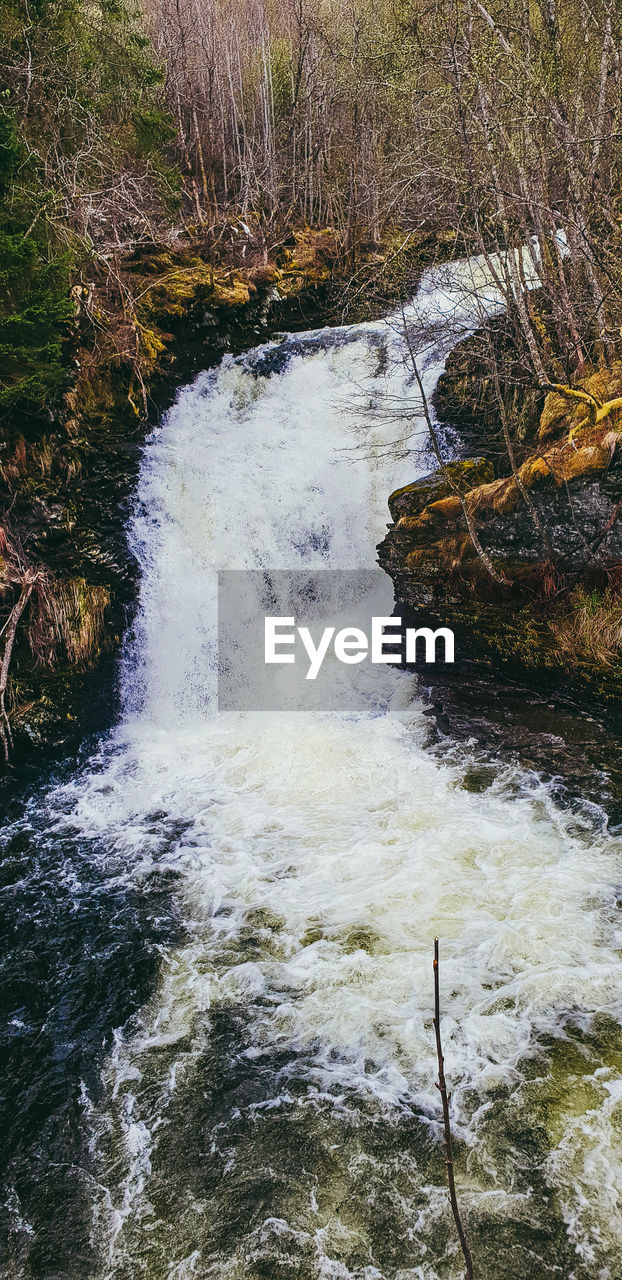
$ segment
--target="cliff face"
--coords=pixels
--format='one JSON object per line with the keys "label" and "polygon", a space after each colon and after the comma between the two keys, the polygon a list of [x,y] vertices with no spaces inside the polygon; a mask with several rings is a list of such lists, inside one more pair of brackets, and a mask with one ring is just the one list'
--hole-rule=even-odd
{"label": "cliff face", "polygon": [[[582,384],[585,401],[551,393],[545,400],[536,441],[519,468],[520,486],[513,476],[493,480],[491,463],[481,460],[461,461],[451,466],[453,484],[459,483],[482,545],[508,581],[505,587],[493,582],[472,545],[460,500],[441,471],[393,494],[389,501],[393,523],[378,549],[379,563],[394,580],[397,601],[415,614],[426,613],[455,627],[475,656],[497,655],[531,665],[552,667],[570,662],[581,671],[600,666],[610,674],[619,669],[618,646],[610,635],[602,653],[591,652],[580,634],[574,647],[563,620],[580,614],[588,593],[595,611],[609,616],[617,607],[617,589],[622,573],[622,408],[608,406],[622,391],[622,367],[597,372]],[[553,552],[552,557],[521,490],[521,484],[531,501]],[[588,404],[590,394],[604,409]]]}

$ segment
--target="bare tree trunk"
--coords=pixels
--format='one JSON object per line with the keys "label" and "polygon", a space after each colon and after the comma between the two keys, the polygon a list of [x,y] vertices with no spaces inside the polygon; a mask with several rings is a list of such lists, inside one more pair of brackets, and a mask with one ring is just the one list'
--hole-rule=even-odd
{"label": "bare tree trunk", "polygon": [[496,399],[498,404],[504,440],[513,478],[524,502],[528,509],[535,527],[542,540],[543,546],[549,560],[554,561],[556,556],[547,532],[536,509],[530,494],[523,482],[516,464],[515,455],[510,433],[506,407],[501,388],[497,363],[490,332],[486,325],[486,335]]}
{"label": "bare tree trunk", "polygon": [[403,329],[413,370],[421,398],[428,433],[435,455],[449,487],[460,503],[470,540],[478,558],[493,581],[502,586],[509,585],[508,580],[501,570],[497,569],[480,542],[472,515],[465,500],[465,496],[453,479],[443,458],[422,379],[406,322],[403,315]]}
{"label": "bare tree trunk", "polygon": [[205,167],[201,135],[199,127],[196,107],[193,102],[192,110],[192,114],[200,173],[201,174],[203,194],[206,208],[209,212],[210,198],[206,171]]}
{"label": "bare tree trunk", "polygon": [[11,611],[4,629],[5,637],[3,654],[0,669],[0,739],[3,749],[5,763],[8,763],[12,741],[12,732],[5,704],[5,699],[12,653],[18,624],[32,593],[37,575],[28,570],[22,580],[20,596]]}
{"label": "bare tree trunk", "polygon": [[494,155],[488,106],[483,88],[480,84],[478,94],[478,98],[483,125],[485,144],[489,157],[499,216],[506,246],[507,268],[511,284],[511,293],[536,376],[540,384],[544,385],[548,381],[527,307],[524,283],[521,277],[517,255],[523,255],[523,246],[515,247],[508,217],[505,198]]}

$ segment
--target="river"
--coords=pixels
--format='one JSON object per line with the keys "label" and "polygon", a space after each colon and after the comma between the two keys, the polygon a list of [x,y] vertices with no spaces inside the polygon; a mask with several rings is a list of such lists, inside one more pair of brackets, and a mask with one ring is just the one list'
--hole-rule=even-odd
{"label": "river", "polygon": [[75,775],[37,790],[3,836],[2,904],[9,932],[3,967],[8,1036],[3,1065],[6,1147],[3,1274],[10,1278],[146,1280],[455,1280],[464,1273],[447,1197],[432,1023],[432,939],[440,936],[444,1050],[451,1102],[459,1196],[480,1280],[614,1280],[622,1274],[622,1016],[621,845],[596,805],[559,807],[553,788],[537,772],[501,759],[481,792],[464,788],[470,752],[430,751],[424,705],[413,673],[384,667],[350,712],[218,713],[215,708],[215,569],[371,569],[387,520],[387,495],[431,467],[402,330],[408,324],[430,396],[452,346],[499,304],[483,261],[427,270],[407,313],[365,325],[288,336],[203,373],[184,390],[146,444],[129,538],[142,570],[139,611],[121,662],[123,715]]}

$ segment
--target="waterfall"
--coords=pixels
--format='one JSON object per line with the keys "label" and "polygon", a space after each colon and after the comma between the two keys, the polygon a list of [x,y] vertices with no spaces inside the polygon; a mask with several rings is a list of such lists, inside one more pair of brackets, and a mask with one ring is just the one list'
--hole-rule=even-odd
{"label": "waterfall", "polygon": [[620,1083],[622,966],[616,908],[621,848],[603,824],[557,806],[539,776],[511,765],[500,766],[489,788],[476,795],[462,787],[466,756],[448,747],[446,760],[427,750],[427,722],[414,675],[388,667],[379,671],[377,693],[350,714],[216,713],[216,573],[218,569],[373,569],[390,490],[430,470],[430,457],[403,332],[408,326],[430,396],[453,346],[502,304],[482,258],[426,271],[412,306],[385,321],[283,337],[204,373],[183,390],[147,443],[129,537],[142,569],[139,612],[123,658],[124,716],[97,760],[50,801],[54,836],[91,842],[110,882],[140,893],[157,875],[175,914],[176,934],[160,945],[157,978],[142,1005],[108,1038],[100,1085],[82,1092],[83,1119],[90,1139],[91,1276],[103,1277],[331,1278],[335,1280],[456,1280],[462,1272],[446,1196],[432,1025],[432,938],[440,936],[444,1043],[461,1202],[481,1277],[573,1275],[577,1280],[614,1280],[621,1267]]}

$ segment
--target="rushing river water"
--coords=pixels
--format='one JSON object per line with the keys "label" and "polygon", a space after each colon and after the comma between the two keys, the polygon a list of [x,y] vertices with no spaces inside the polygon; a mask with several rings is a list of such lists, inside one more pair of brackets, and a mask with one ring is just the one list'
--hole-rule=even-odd
{"label": "rushing river water", "polygon": [[[122,721],[76,778],[33,797],[22,819],[5,831],[2,900],[10,935],[3,967],[9,1043],[3,1067],[6,1149],[3,1274],[8,1277],[176,1280],[455,1280],[463,1273],[446,1193],[432,1026],[432,938],[441,937],[444,1049],[451,1088],[459,1193],[480,1280],[617,1280],[622,1274],[622,1065],[621,850],[599,811],[556,808],[551,790],[534,773],[501,763],[489,787],[477,795],[462,786],[468,751],[443,759],[427,750],[425,712],[412,674],[382,667],[351,713],[217,714],[214,709],[215,568],[373,568],[391,489],[428,469],[399,319],[293,337],[224,362],[184,390],[146,447],[130,538],[143,570],[139,617],[124,652]],[[481,262],[427,272],[407,317],[431,393],[450,347],[497,303]]]}

